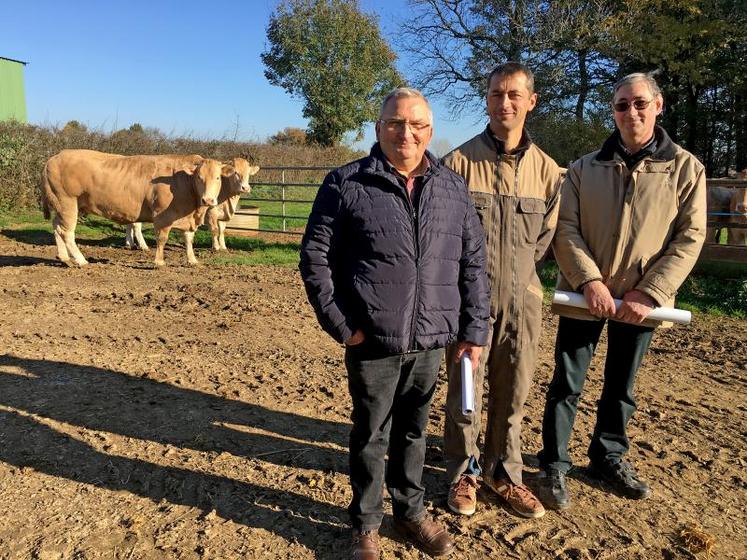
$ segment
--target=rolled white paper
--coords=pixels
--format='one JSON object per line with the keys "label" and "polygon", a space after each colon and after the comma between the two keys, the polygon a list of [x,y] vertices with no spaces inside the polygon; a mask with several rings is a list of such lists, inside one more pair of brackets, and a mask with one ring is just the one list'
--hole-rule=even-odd
{"label": "rolled white paper", "polygon": [[[679,309],[666,307],[657,307],[652,310],[647,319],[672,322],[682,324],[689,324],[691,320],[691,312]],[[553,303],[557,304],[586,309],[588,309],[588,305],[583,295],[575,292],[560,291],[556,291],[553,298]],[[613,299],[617,309],[622,304],[622,300],[618,299]]]}
{"label": "rolled white paper", "polygon": [[465,415],[471,415],[474,411],[474,390],[472,364],[470,357],[465,351],[461,358],[461,379],[462,401],[462,413]]}

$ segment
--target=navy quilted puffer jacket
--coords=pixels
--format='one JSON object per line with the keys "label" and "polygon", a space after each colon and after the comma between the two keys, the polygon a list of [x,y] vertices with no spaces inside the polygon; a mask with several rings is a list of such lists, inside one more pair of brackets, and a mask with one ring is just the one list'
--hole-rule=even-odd
{"label": "navy quilted puffer jacket", "polygon": [[489,289],[485,268],[484,234],[462,178],[438,162],[432,154],[426,153],[431,165],[424,179],[416,213],[405,189],[389,170],[379,146],[375,144],[369,156],[332,171],[325,179],[317,194],[302,243],[300,269],[309,299],[324,330],[341,343],[359,329],[366,334],[366,343],[386,353],[401,353],[439,348],[457,339],[483,345],[488,341]]}

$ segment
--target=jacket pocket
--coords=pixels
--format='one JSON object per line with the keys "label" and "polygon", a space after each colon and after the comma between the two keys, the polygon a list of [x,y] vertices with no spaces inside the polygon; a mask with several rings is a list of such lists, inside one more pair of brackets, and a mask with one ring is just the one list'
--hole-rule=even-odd
{"label": "jacket pocket", "polygon": [[494,195],[490,193],[470,191],[470,195],[484,230],[487,234],[490,225],[494,200]]}
{"label": "jacket pocket", "polygon": [[520,197],[518,200],[517,210],[518,226],[517,239],[522,245],[534,247],[541,231],[547,207],[546,201],[540,199]]}

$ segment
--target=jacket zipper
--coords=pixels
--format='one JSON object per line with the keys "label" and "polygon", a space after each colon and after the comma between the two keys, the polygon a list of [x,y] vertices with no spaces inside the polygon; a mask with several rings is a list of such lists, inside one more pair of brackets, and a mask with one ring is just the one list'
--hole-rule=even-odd
{"label": "jacket zipper", "polygon": [[[418,217],[414,206],[405,188],[404,191],[410,216],[413,234],[413,241],[415,253],[415,286],[414,303],[410,326],[410,342],[408,352],[413,352],[415,345],[415,323],[418,309],[419,291],[419,261],[420,257],[419,228]],[[422,197],[425,184],[425,179],[421,187],[420,197]]]}
{"label": "jacket zipper", "polygon": [[516,317],[517,315],[516,293],[517,279],[517,264],[516,260],[517,246],[517,220],[518,206],[520,202],[518,194],[519,180],[519,169],[520,161],[517,157],[514,172],[514,195],[516,199],[516,205],[514,209],[512,223],[512,284],[511,291],[512,295],[511,308],[511,317]]}

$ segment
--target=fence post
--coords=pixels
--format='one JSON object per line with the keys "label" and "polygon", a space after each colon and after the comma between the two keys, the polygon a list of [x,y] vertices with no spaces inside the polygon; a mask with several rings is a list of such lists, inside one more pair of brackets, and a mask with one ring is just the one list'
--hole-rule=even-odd
{"label": "fence post", "polygon": [[285,170],[283,170],[282,173],[281,183],[283,183],[281,190],[281,206],[282,222],[283,224],[282,228],[283,232],[287,231],[286,224],[286,207],[285,202],[286,198],[285,185]]}

